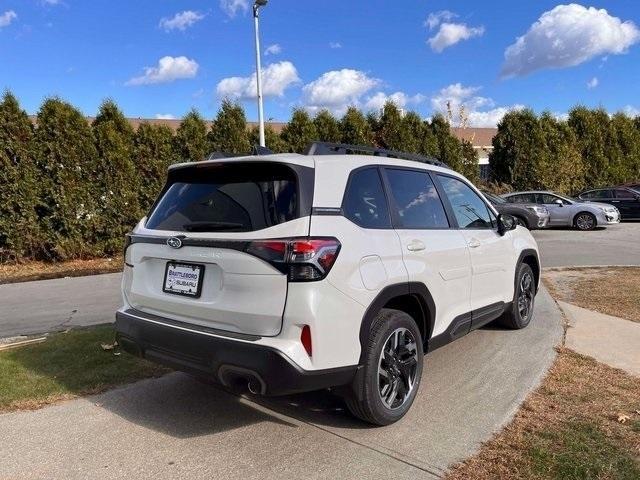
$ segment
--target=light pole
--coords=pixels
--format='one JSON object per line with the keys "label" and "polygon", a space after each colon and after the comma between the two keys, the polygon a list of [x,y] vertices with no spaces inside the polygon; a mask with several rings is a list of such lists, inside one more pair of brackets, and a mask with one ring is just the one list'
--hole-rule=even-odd
{"label": "light pole", "polygon": [[255,0],[253,7],[254,24],[255,34],[256,60],[257,99],[258,103],[259,131],[259,142],[261,147],[265,147],[264,118],[262,88],[261,67],[261,58],[259,32],[259,8],[267,5],[268,0]]}

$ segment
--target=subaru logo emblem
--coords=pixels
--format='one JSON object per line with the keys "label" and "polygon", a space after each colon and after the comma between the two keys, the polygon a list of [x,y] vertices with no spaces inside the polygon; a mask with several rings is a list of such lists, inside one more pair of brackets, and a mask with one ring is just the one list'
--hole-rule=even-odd
{"label": "subaru logo emblem", "polygon": [[180,238],[176,237],[172,237],[167,239],[167,245],[173,248],[178,249],[182,247],[182,241]]}

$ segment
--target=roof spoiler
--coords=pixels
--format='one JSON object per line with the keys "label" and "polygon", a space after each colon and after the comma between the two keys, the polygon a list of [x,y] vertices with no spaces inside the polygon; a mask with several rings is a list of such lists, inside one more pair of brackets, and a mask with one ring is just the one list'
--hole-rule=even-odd
{"label": "roof spoiler", "polygon": [[[214,151],[206,156],[203,160],[215,160],[228,158],[241,157],[247,156],[246,154],[242,154],[230,153],[219,151]],[[271,155],[275,153],[268,148],[257,145],[254,145],[250,154],[252,156],[256,156]]]}
{"label": "roof spoiler", "polygon": [[314,142],[310,144],[305,153],[307,155],[370,155],[390,158],[394,158],[415,161],[445,168],[450,168],[448,165],[434,158],[406,152],[402,152],[362,145],[354,145],[326,142]]}

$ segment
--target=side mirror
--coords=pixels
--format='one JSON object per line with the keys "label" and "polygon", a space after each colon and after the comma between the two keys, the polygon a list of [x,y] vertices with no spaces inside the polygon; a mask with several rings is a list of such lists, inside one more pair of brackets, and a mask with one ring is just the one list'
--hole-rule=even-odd
{"label": "side mirror", "polygon": [[517,227],[517,223],[516,219],[512,215],[506,214],[500,214],[498,217],[498,233],[502,236],[508,231],[513,230]]}
{"label": "side mirror", "polygon": [[555,201],[554,199],[554,204],[558,205],[558,206],[562,207],[564,206],[564,202],[560,199],[556,199]]}

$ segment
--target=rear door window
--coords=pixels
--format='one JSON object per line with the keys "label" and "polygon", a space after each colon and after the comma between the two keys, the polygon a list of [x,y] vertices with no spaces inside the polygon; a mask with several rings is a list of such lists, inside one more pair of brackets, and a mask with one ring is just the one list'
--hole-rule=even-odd
{"label": "rear door window", "polygon": [[427,172],[397,169],[385,169],[394,200],[395,207],[394,212],[397,217],[397,228],[419,229],[450,228],[442,202],[431,178]]}
{"label": "rear door window", "polygon": [[257,163],[252,165],[246,164],[221,164],[205,167],[194,166],[185,168],[184,171],[171,172],[168,184],[148,219],[146,227],[150,229],[189,232],[249,232],[263,229],[299,218],[299,204],[297,178],[295,173],[285,165]]}
{"label": "rear door window", "polygon": [[626,199],[631,200],[635,199],[637,195],[630,191],[626,189],[617,189],[616,188],[615,193],[616,198],[621,199]]}
{"label": "rear door window", "polygon": [[536,200],[536,195],[534,194],[519,194],[517,195],[509,196],[507,200],[511,202],[512,203],[537,203]]}
{"label": "rear door window", "polygon": [[605,199],[612,198],[612,191],[608,189],[602,189],[600,190],[595,190],[591,192],[589,192],[589,199]]}
{"label": "rear door window", "polygon": [[344,199],[343,204],[344,215],[351,221],[364,228],[391,228],[391,224],[387,202],[379,172],[375,166],[354,172],[351,176]]}

